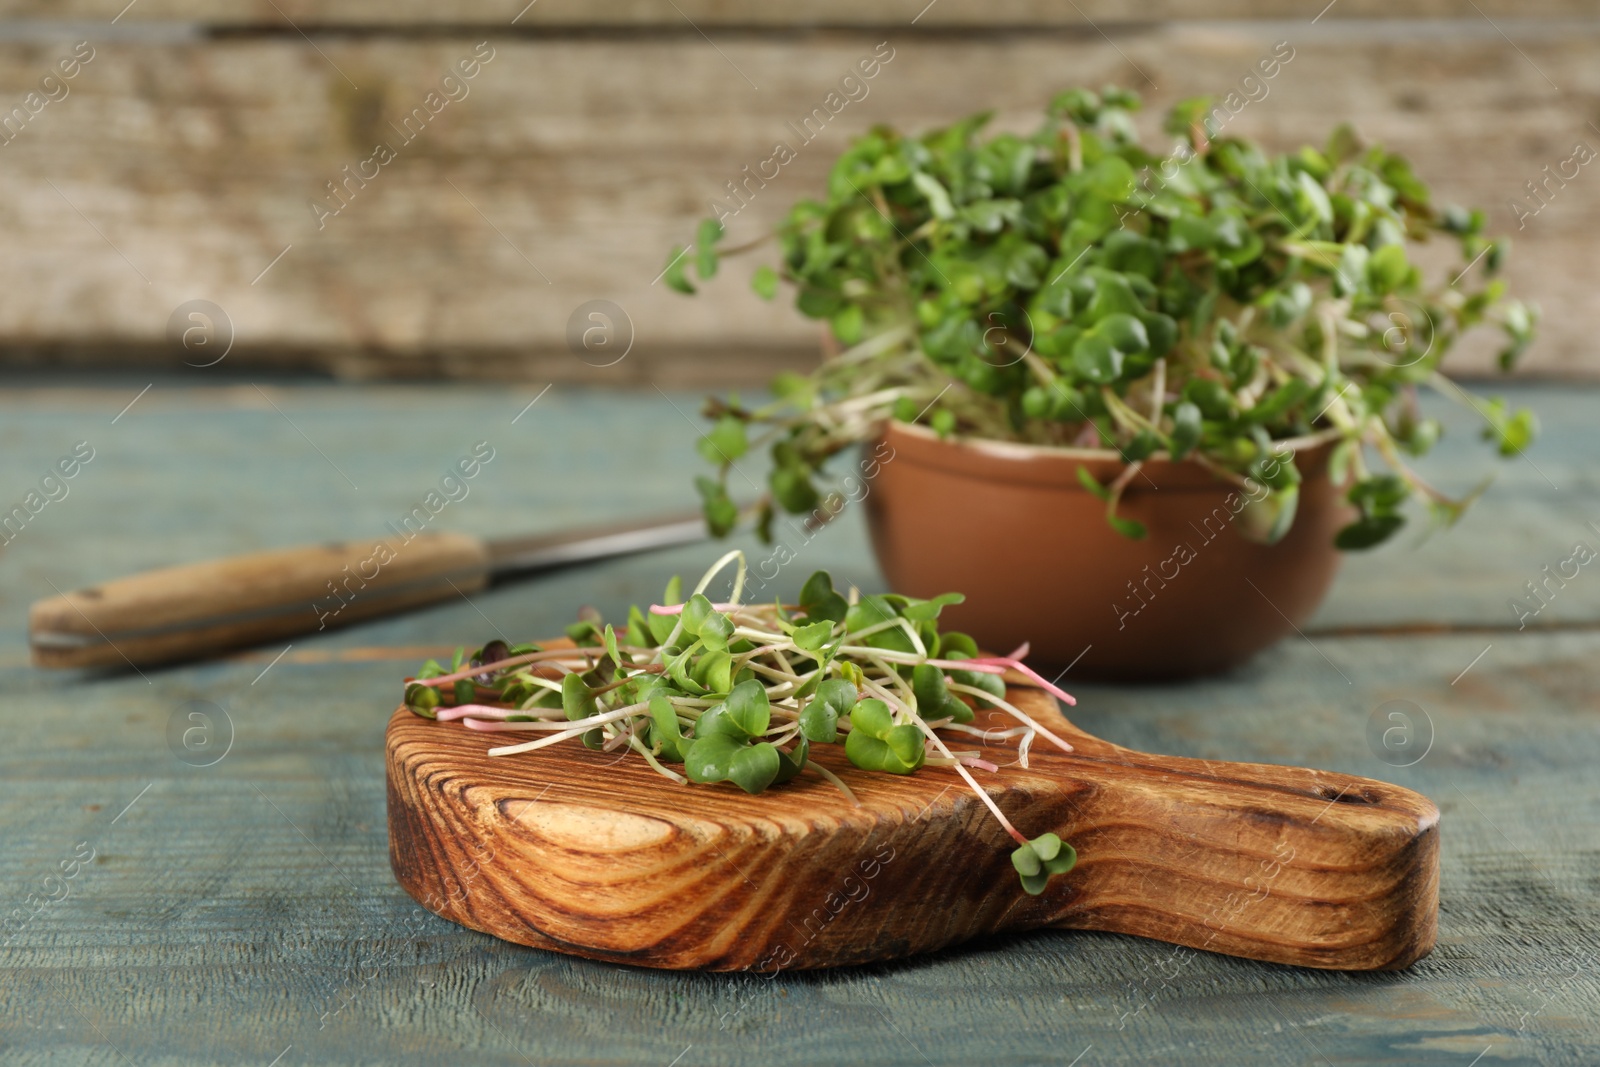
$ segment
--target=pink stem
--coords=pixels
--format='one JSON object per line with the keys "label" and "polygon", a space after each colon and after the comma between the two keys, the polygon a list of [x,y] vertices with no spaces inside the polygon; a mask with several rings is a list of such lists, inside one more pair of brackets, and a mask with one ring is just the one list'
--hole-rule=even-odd
{"label": "pink stem", "polygon": [[997,772],[1000,768],[995,764],[977,757],[960,757],[957,762],[990,772]]}
{"label": "pink stem", "polygon": [[[681,614],[686,604],[677,604],[675,605],[651,605],[649,609],[650,614],[671,616]],[[722,603],[712,603],[712,608],[720,612],[726,612],[749,607],[752,605],[744,604]],[[786,606],[787,610],[798,610],[797,606]]]}
{"label": "pink stem", "polygon": [[[656,615],[675,616],[680,614],[684,610],[685,604],[675,605],[650,605],[649,612]],[[710,606],[715,610],[721,612],[727,612],[745,606],[729,603],[714,603]]]}
{"label": "pink stem", "polygon": [[415,683],[434,687],[512,666],[536,662],[584,658],[591,654],[598,656],[605,653],[604,647],[545,650],[465,669],[451,674],[423,679],[414,678],[406,680],[408,684]]}
{"label": "pink stem", "polygon": [[[963,760],[957,760],[954,767],[957,772],[966,782],[978,798],[990,811],[1005,831],[1020,845],[1026,845],[1030,842],[1011,823],[988,794],[972,776],[963,764]],[[913,716],[913,722],[925,735],[929,743],[946,758],[952,757],[949,750],[938,737],[936,733],[918,716]]]}
{"label": "pink stem", "polygon": [[466,717],[461,724],[468,729],[481,732],[523,732],[538,728],[541,724],[548,724],[552,720],[537,720],[525,722],[488,721]]}
{"label": "pink stem", "polygon": [[1012,657],[992,657],[977,661],[966,661],[1002,665],[1014,669],[1036,682],[1039,686],[1057,697],[1070,706],[1076,704],[1075,698],[1045,679],[1021,661]]}
{"label": "pink stem", "polygon": [[979,673],[1004,674],[1007,668],[993,665],[988,659],[951,660],[937,659],[928,659],[927,664],[944,669],[957,669],[974,671]]}
{"label": "pink stem", "polygon": [[514,714],[523,714],[516,709],[474,704],[464,704],[446,708],[438,707],[436,717],[438,721],[453,721],[471,716],[487,719],[503,720]]}

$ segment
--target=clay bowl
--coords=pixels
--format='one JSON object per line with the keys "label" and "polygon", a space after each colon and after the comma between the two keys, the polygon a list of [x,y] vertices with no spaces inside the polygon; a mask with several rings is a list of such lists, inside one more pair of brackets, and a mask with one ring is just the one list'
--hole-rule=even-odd
{"label": "clay bowl", "polygon": [[1030,641],[1033,659],[1073,669],[1073,675],[1128,680],[1178,678],[1226,670],[1296,630],[1320,604],[1340,564],[1333,536],[1353,515],[1326,473],[1326,446],[1295,457],[1303,478],[1294,526],[1276,545],[1246,540],[1229,519],[1243,505],[1243,492],[1190,461],[1148,460],[1125,494],[1118,513],[1146,524],[1147,538],[1127,540],[1106,523],[1104,503],[1083,488],[1076,473],[1080,465],[1104,485],[1124,468],[1120,460],[1099,452],[939,438],[924,428],[891,422],[877,447],[878,472],[865,499],[874,551],[892,590],[921,598],[952,590],[966,593],[966,603],[944,609],[943,624],[970,633],[982,647],[1005,650]]}

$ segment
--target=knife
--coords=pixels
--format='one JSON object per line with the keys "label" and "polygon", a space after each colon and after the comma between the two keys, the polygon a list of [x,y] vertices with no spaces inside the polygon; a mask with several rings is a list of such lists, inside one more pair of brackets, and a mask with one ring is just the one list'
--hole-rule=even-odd
{"label": "knife", "polygon": [[140,666],[177,662],[380,617],[474,593],[494,582],[559,567],[699,541],[708,535],[699,514],[532,536],[487,540],[460,533],[400,531],[385,539],[298,546],[158,569],[94,585],[35,602],[29,610],[30,648],[34,665],[49,668]]}

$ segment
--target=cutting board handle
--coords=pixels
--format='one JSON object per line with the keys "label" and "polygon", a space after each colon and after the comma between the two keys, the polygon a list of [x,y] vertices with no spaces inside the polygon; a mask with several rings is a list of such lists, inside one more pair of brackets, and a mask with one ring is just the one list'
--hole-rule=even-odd
{"label": "cutting board handle", "polygon": [[243,555],[149,571],[34,602],[28,615],[33,662],[40,667],[112,667],[170,662],[324,629],[478,591],[489,578],[490,554],[481,539],[458,533],[439,532],[380,540],[310,545]]}
{"label": "cutting board handle", "polygon": [[1405,967],[1431,950],[1437,935],[1439,811],[1431,801],[1415,792],[1371,779],[1295,767],[1221,762],[1143,754],[1073,731],[1069,736],[1078,752],[1042,754],[1040,762],[1067,789],[1071,839],[1082,860],[1053,925],[1133,934],[1206,950],[1310,967],[1367,970]]}

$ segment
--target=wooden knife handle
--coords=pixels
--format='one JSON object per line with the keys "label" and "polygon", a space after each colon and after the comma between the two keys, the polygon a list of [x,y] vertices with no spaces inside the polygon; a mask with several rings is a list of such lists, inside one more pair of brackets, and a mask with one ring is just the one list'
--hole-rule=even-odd
{"label": "wooden knife handle", "polygon": [[408,540],[346,542],[288,548],[154,570],[34,602],[28,615],[33,663],[41,667],[68,668],[158,664],[291,637],[474,592],[487,585],[491,557],[484,541],[460,533],[421,533]]}

